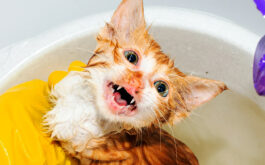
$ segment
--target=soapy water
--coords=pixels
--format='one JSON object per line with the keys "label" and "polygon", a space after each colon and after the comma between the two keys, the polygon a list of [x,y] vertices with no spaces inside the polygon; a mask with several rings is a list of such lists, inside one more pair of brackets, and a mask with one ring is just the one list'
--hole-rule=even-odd
{"label": "soapy water", "polygon": [[225,91],[224,93],[201,107],[193,111],[190,117],[185,119],[172,128],[166,127],[167,131],[189,146],[199,160],[200,164],[207,165],[264,165],[265,159],[265,143],[264,139],[265,135],[265,112],[252,101],[246,97],[233,91]]}

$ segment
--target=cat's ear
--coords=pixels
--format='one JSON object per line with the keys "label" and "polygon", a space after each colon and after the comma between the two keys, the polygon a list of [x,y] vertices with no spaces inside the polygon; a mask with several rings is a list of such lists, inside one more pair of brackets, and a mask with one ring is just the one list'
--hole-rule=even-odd
{"label": "cat's ear", "polygon": [[183,93],[183,96],[182,96],[185,102],[187,110],[190,111],[194,109],[204,103],[209,101],[228,88],[226,86],[223,82],[214,80],[205,79],[193,76],[187,76],[186,75],[185,80],[187,83],[187,91]]}
{"label": "cat's ear", "polygon": [[123,0],[113,15],[111,20],[111,24],[116,30],[121,32],[124,33],[128,33],[132,32],[138,28],[145,27],[144,11],[143,6],[143,0]]}
{"label": "cat's ear", "polygon": [[185,82],[185,87],[183,87],[183,91],[181,92],[182,98],[182,106],[180,107],[185,108],[177,112],[180,112],[175,114],[174,114],[172,118],[168,121],[172,124],[173,124],[178,122],[190,114],[190,112],[199,106],[209,101],[225,90],[228,89],[226,85],[223,82],[214,80],[205,79],[193,76],[187,76],[185,77],[184,77],[186,84]]}
{"label": "cat's ear", "polygon": [[143,4],[143,0],[123,0],[120,4],[119,6],[114,13],[109,24],[106,25],[103,31],[103,33],[107,38],[112,37],[116,34],[116,38],[121,38],[121,37],[126,40],[130,39],[129,38],[135,30],[139,29],[144,28],[146,27],[145,23],[144,14]]}

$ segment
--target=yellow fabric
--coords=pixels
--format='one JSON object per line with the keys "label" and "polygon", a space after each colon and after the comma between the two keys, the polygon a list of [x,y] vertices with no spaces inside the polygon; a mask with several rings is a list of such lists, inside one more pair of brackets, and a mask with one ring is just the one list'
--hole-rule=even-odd
{"label": "yellow fabric", "polygon": [[[49,77],[48,83],[41,80],[34,80],[20,84],[7,90],[4,94],[0,96],[0,124],[1,128],[0,133],[0,165],[57,165],[70,165],[77,164],[77,162],[67,157],[62,149],[50,139],[48,135],[46,134],[42,124],[43,116],[51,107],[51,106],[48,100],[48,95],[51,87],[60,81],[63,77],[67,75],[67,72],[61,71],[54,71]],[[69,67],[68,72],[73,70],[76,71],[82,71],[85,64],[75,60]]]}

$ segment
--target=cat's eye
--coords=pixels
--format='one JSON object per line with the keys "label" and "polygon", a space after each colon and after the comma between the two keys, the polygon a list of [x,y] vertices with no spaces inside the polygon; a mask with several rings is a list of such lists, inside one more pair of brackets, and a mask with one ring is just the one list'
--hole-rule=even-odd
{"label": "cat's eye", "polygon": [[138,56],[136,52],[129,50],[128,51],[124,51],[124,55],[127,60],[131,63],[135,65],[138,63]]}
{"label": "cat's eye", "polygon": [[154,85],[157,91],[162,97],[166,97],[168,94],[168,89],[169,91],[168,87],[167,83],[166,83],[163,81],[159,80],[159,81],[154,82]]}

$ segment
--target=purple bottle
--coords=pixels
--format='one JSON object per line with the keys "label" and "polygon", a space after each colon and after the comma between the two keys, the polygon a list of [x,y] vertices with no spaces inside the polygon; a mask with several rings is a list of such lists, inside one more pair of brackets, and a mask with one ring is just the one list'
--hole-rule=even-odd
{"label": "purple bottle", "polygon": [[263,15],[264,17],[265,15],[265,0],[254,0],[254,1],[256,4],[258,10],[260,10],[260,11]]}
{"label": "purple bottle", "polygon": [[259,42],[257,47],[256,50],[254,58],[253,70],[253,74],[254,86],[256,90],[257,93],[262,96],[265,96],[265,36],[263,36]]}

